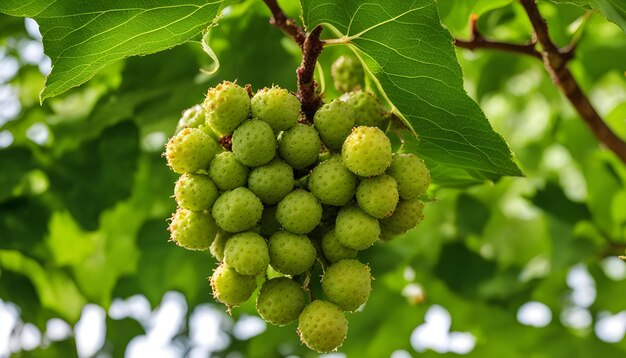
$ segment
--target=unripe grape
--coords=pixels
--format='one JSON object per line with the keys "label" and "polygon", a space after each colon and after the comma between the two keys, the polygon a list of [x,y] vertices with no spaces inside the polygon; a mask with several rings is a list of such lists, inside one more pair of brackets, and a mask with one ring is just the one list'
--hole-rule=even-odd
{"label": "unripe grape", "polygon": [[341,150],[342,145],[344,141],[350,134],[356,122],[355,113],[350,105],[342,101],[336,99],[329,103],[324,105],[318,109],[314,116],[314,124],[319,134],[322,141],[327,148],[337,151]]}
{"label": "unripe grape", "polygon": [[165,156],[170,167],[173,171],[180,174],[187,173],[194,173],[201,169],[206,169],[215,156],[221,152],[221,148],[209,135],[197,128],[185,128],[169,140],[166,146]]}
{"label": "unripe grape", "polygon": [[271,266],[276,270],[287,275],[296,275],[304,272],[313,266],[316,256],[316,251],[310,239],[305,235],[300,235],[285,231],[279,231],[271,236],[268,243]]}
{"label": "unripe grape", "polygon": [[233,152],[222,152],[215,157],[211,163],[208,171],[209,175],[220,191],[224,191],[231,190],[245,185],[247,180],[249,171],[247,167],[238,160]]}
{"label": "unripe grape", "polygon": [[290,165],[296,169],[303,169],[311,165],[316,162],[320,154],[321,142],[317,131],[311,126],[303,124],[297,124],[288,130],[282,133],[278,141],[278,150],[281,157]]}
{"label": "unripe grape", "polygon": [[297,97],[291,94],[287,90],[276,86],[271,88],[263,88],[256,93],[251,100],[252,116],[269,124],[274,131],[277,132],[288,129],[297,123],[300,112],[300,102]]}
{"label": "unripe grape", "polygon": [[392,215],[399,200],[399,196],[396,182],[390,175],[381,175],[375,177],[363,179],[359,184],[356,191],[356,195],[358,206],[369,215],[379,219]]}
{"label": "unripe grape", "polygon": [[302,342],[306,344],[309,348],[320,353],[328,353],[333,351],[340,347],[347,335],[348,327],[348,323],[344,314],[338,306],[330,302],[318,300],[315,300],[304,308],[299,317],[298,333]]}
{"label": "unripe grape", "polygon": [[306,305],[305,291],[298,283],[286,277],[279,277],[265,281],[260,290],[256,302],[256,307],[259,314],[264,320],[274,325],[283,326],[296,320]]}
{"label": "unripe grape", "polygon": [[366,126],[377,127],[384,131],[387,129],[389,121],[384,109],[379,100],[372,93],[361,91],[351,91],[341,96],[341,100],[350,105],[353,109],[355,114],[356,126]]}
{"label": "unripe grape", "polygon": [[271,127],[265,122],[258,120],[251,120],[245,122],[238,127],[235,131],[232,138],[232,151],[240,162],[249,167],[257,167],[269,163],[274,157],[276,153],[276,139]]}
{"label": "unripe grape", "polygon": [[342,147],[342,157],[344,165],[353,172],[359,176],[368,177],[379,175],[385,172],[390,163],[392,158],[391,145],[389,138],[377,127],[358,126],[352,132],[346,139]]}
{"label": "unripe grape", "polygon": [[343,163],[341,157],[337,155],[317,165],[312,171],[309,177],[308,184],[309,190],[318,198],[321,203],[328,205],[342,206],[347,204],[355,195],[357,184],[357,179],[356,175],[346,168]]}
{"label": "unripe grape", "polygon": [[371,276],[369,267],[355,259],[345,259],[329,266],[325,271],[322,280],[322,286],[324,293],[329,300],[345,311],[354,311],[367,301],[371,290]]}
{"label": "unripe grape", "polygon": [[334,61],[331,67],[331,75],[333,79],[335,88],[341,92],[347,92],[364,87],[364,78],[365,76],[363,67],[357,57],[353,55],[342,55]]}
{"label": "unripe grape", "polygon": [[210,127],[217,133],[221,135],[227,135],[231,133],[243,122],[248,118],[250,111],[250,99],[246,90],[235,83],[224,81],[208,91],[206,98],[203,105],[207,114],[207,121]]}
{"label": "unripe grape", "polygon": [[212,210],[212,214],[217,224],[223,229],[230,232],[240,232],[245,231],[256,225],[261,217],[263,209],[262,203],[258,197],[248,189],[244,187],[240,187],[231,191],[227,191],[221,194],[214,203]]}
{"label": "unripe grape", "polygon": [[175,133],[179,132],[185,128],[196,128],[200,129],[211,136],[213,133],[211,129],[207,128],[206,117],[206,113],[202,105],[198,104],[185,110],[180,118],[176,128]]}
{"label": "unripe grape", "polygon": [[357,257],[357,250],[345,246],[338,240],[334,227],[324,235],[321,244],[322,251],[325,258],[332,263],[339,261],[343,259],[351,259]]}
{"label": "unripe grape", "polygon": [[278,202],[291,192],[294,186],[294,176],[292,167],[280,159],[276,158],[269,163],[253,169],[248,178],[248,188],[260,198],[263,203],[268,204],[274,204]]}
{"label": "unripe grape", "polygon": [[243,275],[257,275],[264,272],[269,264],[269,255],[267,243],[263,237],[256,233],[252,232],[243,232],[231,236],[226,243],[224,251],[224,260],[226,264],[234,269],[239,273]]}
{"label": "unripe grape", "polygon": [[377,219],[367,214],[357,206],[348,206],[342,208],[339,212],[336,219],[335,232],[340,243],[349,248],[359,250],[363,250],[371,246],[380,236],[380,226]]}
{"label": "unripe grape", "polygon": [[205,250],[209,248],[216,236],[218,228],[214,220],[208,212],[195,212],[179,207],[172,217],[171,222],[169,226],[169,230],[171,234],[171,240],[180,246],[190,250]]}
{"label": "unripe grape", "polygon": [[321,205],[314,195],[307,191],[301,189],[297,189],[288,194],[278,203],[276,217],[279,223],[288,231],[298,234],[305,234],[311,231],[320,223],[323,209]]}
{"label": "unripe grape", "polygon": [[392,162],[390,166],[387,170],[387,174],[391,176],[396,180],[400,197],[405,200],[411,200],[421,196],[426,192],[430,183],[430,173],[423,160],[411,153],[405,154],[394,154]]}
{"label": "unripe grape", "polygon": [[380,223],[382,229],[391,234],[400,234],[412,229],[423,220],[423,213],[424,203],[417,199],[411,200],[400,200],[393,214],[389,217],[381,220]]}
{"label": "unripe grape", "polygon": [[254,276],[246,276],[240,274],[232,268],[225,264],[221,264],[214,271],[210,279],[213,295],[215,299],[223,303],[229,307],[237,306],[248,300],[256,288],[256,280]]}
{"label": "unripe grape", "polygon": [[217,188],[213,181],[206,175],[202,174],[195,174],[185,173],[177,180],[175,187],[175,199],[178,205],[183,208],[194,211],[198,211],[209,210],[219,195]]}

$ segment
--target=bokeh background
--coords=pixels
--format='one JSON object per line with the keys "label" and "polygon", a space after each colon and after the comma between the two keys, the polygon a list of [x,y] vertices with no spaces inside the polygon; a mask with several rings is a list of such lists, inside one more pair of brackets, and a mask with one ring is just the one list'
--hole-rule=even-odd
{"label": "bokeh background", "polygon": [[[108,67],[84,85],[39,105],[38,95],[51,65],[41,46],[41,36],[34,21],[0,15],[0,356],[31,357],[317,357],[298,342],[294,324],[280,328],[269,326],[256,317],[253,300],[229,314],[212,299],[207,279],[216,263],[209,253],[186,251],[168,242],[167,219],[176,207],[171,195],[176,178],[160,155],[183,110],[201,101],[207,88],[227,78],[258,88],[275,84],[294,90],[300,49],[268,23],[269,13],[260,1],[248,1],[228,7],[210,41],[222,64],[218,72],[208,77],[197,70],[213,66],[197,41],[154,55],[130,58]],[[389,243],[376,245],[362,254],[376,278],[369,302],[357,313],[349,314],[349,335],[340,351],[325,357],[394,357],[461,355],[481,357],[620,357],[626,355],[626,265],[620,257],[626,246],[626,165],[601,147],[551,81],[540,61],[505,52],[458,50],[469,94],[480,104],[495,129],[506,138],[527,177],[452,189],[433,184],[423,223],[412,232]],[[626,141],[626,36],[620,27],[577,6],[539,3],[555,40],[560,46],[578,40],[577,56],[569,65],[601,116]],[[518,4],[500,0],[481,12],[478,26],[490,38],[522,43],[530,39],[531,27]],[[443,0],[438,4],[442,21],[455,37],[468,38],[467,20],[473,9],[464,2]],[[346,49],[333,45],[320,58],[326,99],[337,96],[328,75],[331,62]],[[297,18],[298,2],[280,2],[288,12]]]}

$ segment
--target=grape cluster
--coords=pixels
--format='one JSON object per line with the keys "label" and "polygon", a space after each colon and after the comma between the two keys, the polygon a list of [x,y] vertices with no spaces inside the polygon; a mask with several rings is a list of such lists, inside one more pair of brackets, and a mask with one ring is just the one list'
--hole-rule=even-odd
{"label": "grape cluster", "polygon": [[[260,316],[269,323],[281,326],[298,320],[298,335],[308,347],[319,352],[329,352],[338,348],[346,337],[348,325],[344,312],[353,312],[366,303],[371,292],[370,267],[357,259],[358,252],[367,249],[380,239],[389,240],[415,227],[423,219],[421,198],[429,186],[430,174],[422,160],[413,154],[392,153],[392,144],[385,133],[389,117],[374,95],[359,90],[350,92],[320,107],[311,126],[300,122],[300,102],[293,94],[279,87],[261,89],[252,96],[250,89],[226,81],[209,90],[204,103],[187,110],[179,122],[178,133],[168,141],[164,154],[171,169],[181,175],[176,184],[174,196],[178,206],[169,226],[172,242],[191,250],[209,250],[220,263],[210,278],[213,296],[230,309],[249,300],[262,280],[255,305]],[[311,284],[320,285],[326,300],[311,298]],[[317,261],[323,269],[321,281],[311,280],[311,271]]]}

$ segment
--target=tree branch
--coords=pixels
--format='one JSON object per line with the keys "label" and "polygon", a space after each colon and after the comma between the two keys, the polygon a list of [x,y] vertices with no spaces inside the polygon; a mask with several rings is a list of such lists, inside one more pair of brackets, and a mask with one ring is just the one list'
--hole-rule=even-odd
{"label": "tree branch", "polygon": [[292,37],[302,50],[302,59],[300,67],[296,71],[298,80],[297,89],[297,95],[301,103],[301,109],[304,115],[303,123],[313,123],[313,117],[317,109],[321,103],[321,97],[317,93],[317,85],[314,80],[315,66],[323,48],[324,42],[319,38],[323,27],[317,26],[308,34],[292,19],[286,16],[286,15],[279,6],[276,0],[263,0],[273,14],[270,23]]}
{"label": "tree branch", "polygon": [[[612,131],[595,110],[566,65],[574,56],[577,41],[575,40],[569,45],[563,48],[559,48],[550,37],[546,23],[539,11],[534,0],[519,0],[527,14],[534,30],[533,42],[526,44],[514,44],[486,40],[476,27],[477,16],[473,15],[470,19],[472,38],[468,41],[454,39],[457,47],[473,50],[483,48],[493,49],[528,55],[542,60],[546,69],[553,81],[577,111],[579,115],[599,141],[626,163],[626,143]],[[537,50],[536,45],[537,41],[541,46],[541,51]]]}
{"label": "tree branch", "polygon": [[612,131],[595,110],[566,65],[568,61],[572,57],[574,46],[563,49],[559,49],[550,38],[548,30],[547,24],[541,15],[536,5],[535,0],[519,0],[524,8],[533,27],[537,39],[542,48],[542,58],[546,69],[554,82],[565,95],[581,117],[601,143],[612,151],[626,164],[626,143]]}
{"label": "tree branch", "polygon": [[278,4],[276,0],[264,0],[264,2],[270,10],[272,14],[272,18],[270,18],[270,24],[282,30],[288,35],[293,38],[296,43],[301,47],[303,46],[306,36],[305,31],[292,19],[286,16]]}
{"label": "tree branch", "polygon": [[317,26],[307,36],[302,48],[303,54],[301,65],[296,71],[298,78],[298,96],[301,102],[302,110],[304,114],[304,123],[313,123],[313,117],[321,102],[321,96],[317,94],[317,85],[314,79],[315,64],[323,48],[324,43],[320,38],[320,34],[322,30],[322,26]]}
{"label": "tree branch", "polygon": [[455,46],[472,50],[483,48],[492,49],[523,54],[531,56],[540,59],[542,58],[541,53],[535,49],[535,43],[521,44],[517,44],[494,41],[486,39],[478,30],[477,25],[478,18],[474,13],[470,18],[470,22],[472,37],[468,40],[455,39]]}

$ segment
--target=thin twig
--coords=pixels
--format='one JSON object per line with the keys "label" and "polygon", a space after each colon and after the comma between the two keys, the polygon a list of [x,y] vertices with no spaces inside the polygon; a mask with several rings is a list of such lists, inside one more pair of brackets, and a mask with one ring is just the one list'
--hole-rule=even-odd
{"label": "thin twig", "polygon": [[477,23],[478,17],[474,14],[470,17],[470,22],[472,37],[468,40],[455,39],[455,46],[472,50],[483,48],[493,49],[527,55],[541,59],[542,57],[540,52],[536,50],[535,43],[521,44],[517,44],[495,41],[489,40],[484,37],[477,28]]}
{"label": "thin twig", "polygon": [[541,15],[536,5],[535,0],[519,0],[524,8],[533,27],[537,39],[542,48],[542,58],[546,69],[554,82],[565,95],[581,117],[598,139],[601,142],[612,151],[626,164],[626,143],[611,130],[593,107],[566,65],[572,54],[572,49],[559,49],[550,38],[548,30],[547,24]]}
{"label": "thin twig", "polygon": [[303,123],[312,123],[315,112],[321,103],[321,97],[318,93],[314,76],[317,60],[323,48],[324,42],[319,38],[323,27],[317,26],[308,34],[292,19],[286,16],[275,0],[263,0],[273,14],[269,23],[280,29],[293,38],[302,50],[302,59],[300,67],[296,71],[298,80],[297,89],[297,95],[301,103],[302,114],[304,114]]}

